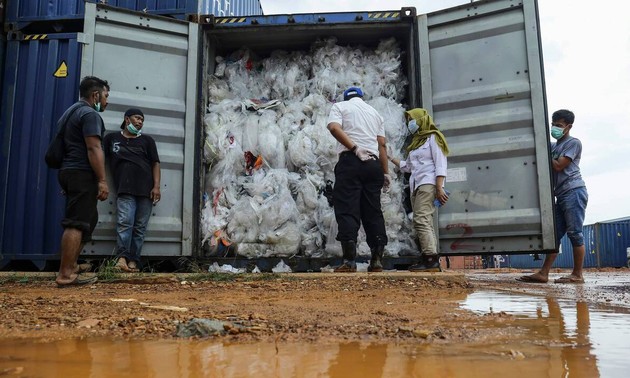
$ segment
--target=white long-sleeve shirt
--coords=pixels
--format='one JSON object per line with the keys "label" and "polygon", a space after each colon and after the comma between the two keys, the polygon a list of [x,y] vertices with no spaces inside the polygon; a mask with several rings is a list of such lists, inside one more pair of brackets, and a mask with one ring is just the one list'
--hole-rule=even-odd
{"label": "white long-sleeve shirt", "polygon": [[[328,124],[334,122],[342,125],[342,129],[355,144],[359,147],[367,150],[376,156],[379,156],[377,136],[385,136],[384,121],[383,117],[371,106],[364,102],[361,98],[356,97],[349,100],[336,103],[332,106],[328,119]],[[349,150],[339,142],[337,148],[338,153]]]}
{"label": "white long-sleeve shirt", "polygon": [[435,140],[435,136],[431,135],[423,145],[409,153],[406,160],[400,160],[400,169],[404,172],[412,174],[409,181],[412,194],[419,185],[428,184],[436,185],[436,180],[437,176],[442,176],[446,177],[447,167],[447,159]]}

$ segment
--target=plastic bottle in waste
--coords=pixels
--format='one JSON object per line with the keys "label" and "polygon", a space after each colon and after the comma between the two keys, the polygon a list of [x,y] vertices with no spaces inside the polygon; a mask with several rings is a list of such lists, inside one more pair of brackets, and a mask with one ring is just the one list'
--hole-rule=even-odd
{"label": "plastic bottle in waste", "polygon": [[[436,198],[434,201],[434,205],[439,208],[440,206],[441,208],[442,204],[439,200],[439,199]],[[452,194],[449,192],[451,191],[449,191],[445,189],[445,193],[448,195]]]}

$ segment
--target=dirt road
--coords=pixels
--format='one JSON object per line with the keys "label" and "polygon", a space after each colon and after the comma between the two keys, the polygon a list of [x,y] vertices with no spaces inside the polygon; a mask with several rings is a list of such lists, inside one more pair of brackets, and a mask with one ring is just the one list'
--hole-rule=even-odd
{"label": "dirt road", "polygon": [[[533,293],[543,287],[515,283],[513,274],[468,274],[452,272],[417,274],[405,272],[338,274],[315,273],[301,274],[193,275],[162,275],[128,276],[113,282],[99,282],[91,286],[58,289],[54,284],[52,272],[27,276],[3,273],[0,288],[0,339],[33,338],[44,340],[102,336],[145,339],[174,338],[178,328],[195,318],[217,320],[222,327],[223,337],[236,342],[253,340],[270,341],[391,341],[411,339],[421,342],[436,342],[479,341],[493,336],[491,331],[479,331],[487,321],[510,321],[503,313],[481,317],[461,309],[459,303],[477,287],[489,286]],[[623,292],[613,288],[607,291],[618,294],[611,299],[594,293],[589,300],[607,303],[630,303]],[[544,285],[550,290],[558,286]],[[626,279],[630,276],[625,270]]]}

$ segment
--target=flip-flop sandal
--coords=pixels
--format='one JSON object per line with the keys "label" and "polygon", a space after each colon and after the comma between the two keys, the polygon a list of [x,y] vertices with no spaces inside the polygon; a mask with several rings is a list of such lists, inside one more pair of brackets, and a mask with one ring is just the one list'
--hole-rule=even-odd
{"label": "flip-flop sandal", "polygon": [[564,276],[554,280],[554,283],[561,283],[578,284],[582,284],[584,283],[584,279],[576,278],[572,276]]}
{"label": "flip-flop sandal", "polygon": [[86,277],[82,277],[79,273],[76,278],[71,282],[66,284],[61,284],[57,283],[57,287],[61,288],[75,286],[79,286],[91,284],[97,282],[98,280],[97,276]]}
{"label": "flip-flop sandal", "polygon": [[529,283],[536,283],[543,284],[549,282],[547,281],[530,276],[522,276],[516,278],[517,281]]}

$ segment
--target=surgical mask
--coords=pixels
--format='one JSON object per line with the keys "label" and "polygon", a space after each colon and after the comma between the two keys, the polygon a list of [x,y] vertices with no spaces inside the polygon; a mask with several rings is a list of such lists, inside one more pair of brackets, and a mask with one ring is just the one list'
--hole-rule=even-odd
{"label": "surgical mask", "polygon": [[101,106],[100,102],[96,103],[95,103],[93,107],[97,112],[100,112],[101,110]]}
{"label": "surgical mask", "polygon": [[419,126],[417,124],[415,119],[413,119],[409,121],[407,126],[410,133],[413,134],[419,129]]}
{"label": "surgical mask", "polygon": [[559,127],[555,126],[552,126],[551,129],[551,136],[556,140],[561,138],[564,134],[564,128]]}
{"label": "surgical mask", "polygon": [[137,129],[132,123],[130,123],[127,125],[127,129],[131,134],[139,136],[141,134],[141,130]]}

